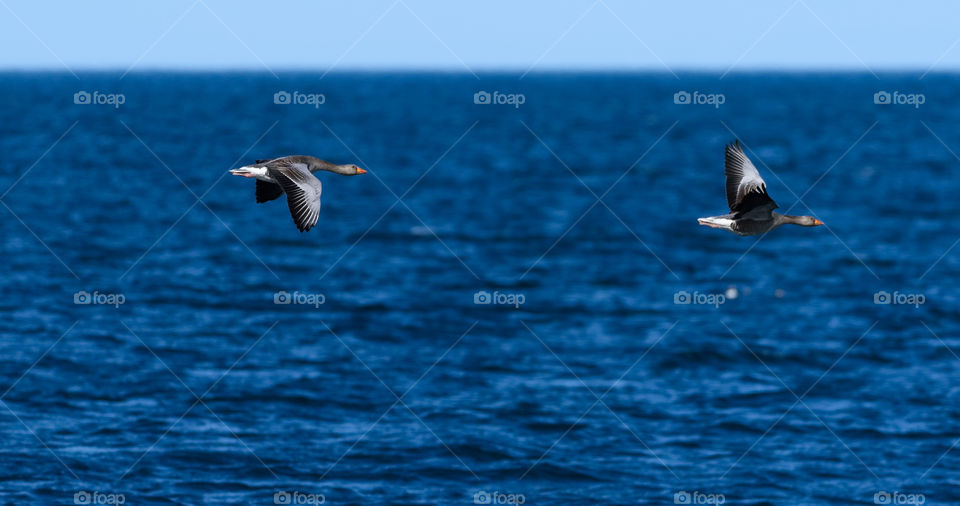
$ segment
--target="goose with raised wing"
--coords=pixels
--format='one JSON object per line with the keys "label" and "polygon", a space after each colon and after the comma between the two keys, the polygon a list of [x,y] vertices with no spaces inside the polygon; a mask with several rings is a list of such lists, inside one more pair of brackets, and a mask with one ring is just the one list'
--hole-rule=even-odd
{"label": "goose with raised wing", "polygon": [[766,186],[757,169],[748,158],[738,140],[726,146],[725,162],[726,184],[726,196],[731,213],[719,216],[707,217],[698,219],[699,224],[714,228],[724,229],[741,236],[755,235],[765,233],[784,224],[791,224],[809,227],[824,225],[821,221],[811,216],[794,216],[773,212],[778,206],[767,193]]}
{"label": "goose with raised wing", "polygon": [[287,195],[288,206],[295,224],[301,232],[308,231],[317,223],[321,204],[320,199],[322,187],[321,181],[313,175],[314,172],[326,171],[349,176],[363,174],[368,172],[352,164],[337,165],[312,156],[296,155],[270,159],[256,160],[254,164],[230,170],[231,174],[256,179],[256,203],[263,203],[277,198],[283,194]]}

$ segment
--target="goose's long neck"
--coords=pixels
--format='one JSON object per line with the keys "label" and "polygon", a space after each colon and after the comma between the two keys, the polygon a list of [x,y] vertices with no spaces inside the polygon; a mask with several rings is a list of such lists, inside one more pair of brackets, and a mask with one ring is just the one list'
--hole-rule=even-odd
{"label": "goose's long neck", "polygon": [[310,160],[309,167],[311,172],[315,172],[323,170],[326,171],[333,171],[336,165],[321,159],[314,158]]}
{"label": "goose's long neck", "polygon": [[799,216],[792,216],[788,214],[773,213],[773,218],[779,225],[783,225],[784,223],[788,223],[794,225],[796,225]]}

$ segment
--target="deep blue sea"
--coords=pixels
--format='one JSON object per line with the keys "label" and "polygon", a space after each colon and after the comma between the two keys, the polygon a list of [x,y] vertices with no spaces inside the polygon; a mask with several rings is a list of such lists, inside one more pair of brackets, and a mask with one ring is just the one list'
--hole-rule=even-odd
{"label": "deep blue sea", "polygon": [[[5,264],[0,283],[0,493],[5,504],[639,504],[944,504],[960,502],[960,288],[960,156],[960,75],[790,73],[768,74],[631,74],[281,73],[116,73],[0,73],[0,252]],[[723,152],[740,138],[783,212],[815,215],[827,225],[815,228],[785,226],[758,239],[698,226],[696,218],[725,213]],[[252,181],[226,172],[260,158],[305,153],[370,171],[354,178],[323,173],[323,208],[314,230],[298,233],[284,199],[257,205]]]}

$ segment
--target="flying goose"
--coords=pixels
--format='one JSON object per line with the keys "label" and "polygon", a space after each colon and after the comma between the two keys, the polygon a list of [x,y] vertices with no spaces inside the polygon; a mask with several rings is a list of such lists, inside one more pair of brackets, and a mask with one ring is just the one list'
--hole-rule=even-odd
{"label": "flying goose", "polygon": [[822,221],[810,216],[798,216],[784,215],[772,211],[779,206],[768,195],[765,184],[758,171],[745,154],[738,140],[726,146],[725,159],[726,187],[727,200],[731,213],[727,215],[699,218],[697,223],[710,227],[728,230],[740,236],[762,234],[785,224],[793,224],[809,227],[823,225]]}
{"label": "flying goose", "polygon": [[321,204],[320,199],[322,187],[321,182],[311,173],[324,170],[343,175],[356,175],[368,172],[352,164],[336,165],[311,156],[296,155],[270,159],[256,160],[254,164],[230,170],[230,174],[256,179],[256,202],[261,203],[273,200],[286,193],[289,207],[294,223],[301,232],[308,231],[317,223]]}

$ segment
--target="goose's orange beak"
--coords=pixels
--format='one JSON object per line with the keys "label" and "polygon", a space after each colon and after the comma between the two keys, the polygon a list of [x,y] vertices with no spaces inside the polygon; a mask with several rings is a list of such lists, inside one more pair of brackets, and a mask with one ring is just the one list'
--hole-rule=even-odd
{"label": "goose's orange beak", "polygon": [[361,168],[358,168],[357,170],[357,174],[363,174],[367,173],[367,171]]}
{"label": "goose's orange beak", "polygon": [[816,226],[824,225],[824,223],[818,219],[814,219],[813,224]]}

